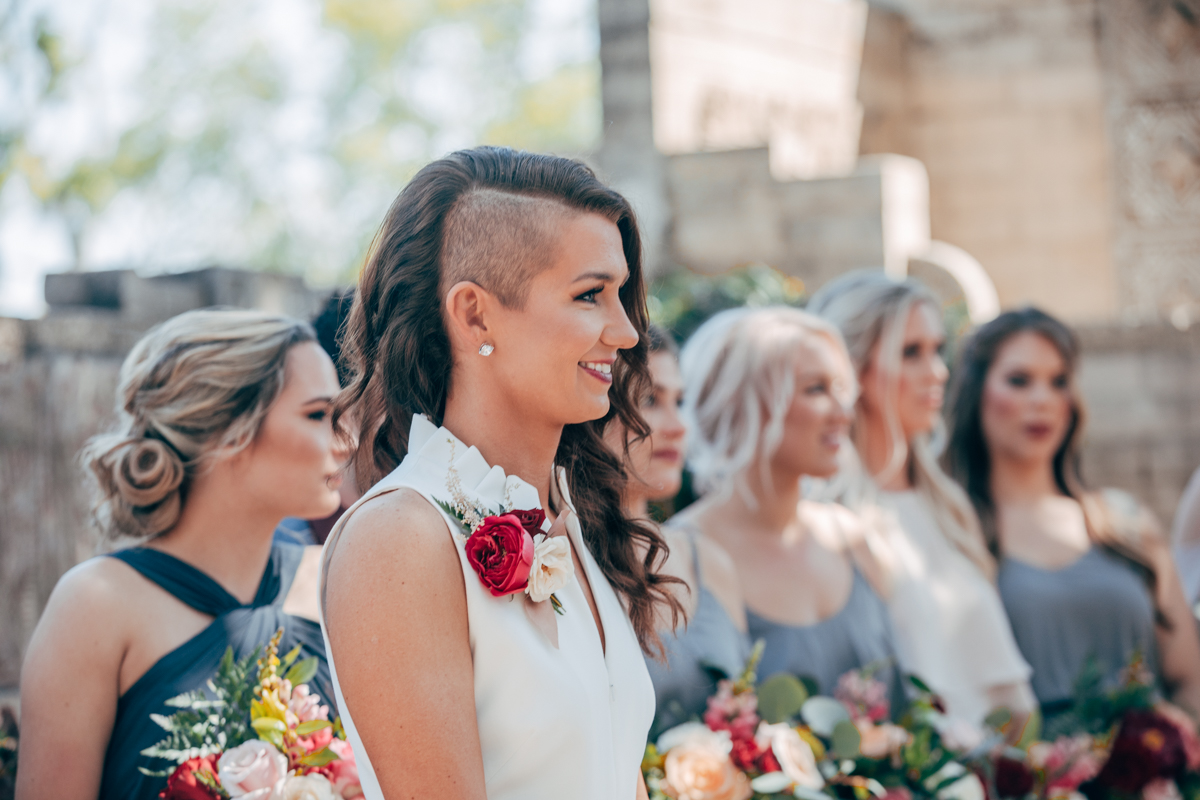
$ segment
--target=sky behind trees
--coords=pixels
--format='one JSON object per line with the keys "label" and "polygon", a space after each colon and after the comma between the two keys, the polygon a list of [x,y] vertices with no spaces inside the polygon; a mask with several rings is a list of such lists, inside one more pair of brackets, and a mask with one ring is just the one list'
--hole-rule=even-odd
{"label": "sky behind trees", "polygon": [[320,285],[352,280],[368,242],[392,198],[419,165],[452,149],[482,143],[508,144],[570,154],[587,153],[597,145],[600,129],[598,41],[593,0],[0,0],[0,255],[0,315],[34,316],[42,311],[42,277],[47,271],[130,267],[152,273],[218,264],[294,273]]}

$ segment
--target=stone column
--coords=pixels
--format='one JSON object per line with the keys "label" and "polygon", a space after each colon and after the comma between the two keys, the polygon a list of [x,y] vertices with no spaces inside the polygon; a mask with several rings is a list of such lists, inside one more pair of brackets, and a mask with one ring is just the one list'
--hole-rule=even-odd
{"label": "stone column", "polygon": [[602,177],[626,195],[634,205],[642,231],[647,275],[661,272],[667,261],[664,249],[665,231],[671,217],[665,187],[663,158],[654,145],[649,38],[649,0],[597,0],[601,44],[603,123],[602,145],[595,157]]}

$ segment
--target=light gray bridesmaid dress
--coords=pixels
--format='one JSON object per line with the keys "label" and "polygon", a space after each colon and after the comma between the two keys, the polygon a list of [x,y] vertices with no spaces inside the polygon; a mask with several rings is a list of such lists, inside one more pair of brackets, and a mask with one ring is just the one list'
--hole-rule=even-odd
{"label": "light gray bridesmaid dress", "polygon": [[695,531],[688,529],[687,534],[692,552],[693,574],[696,579],[698,602],[685,627],[674,633],[662,633],[662,640],[667,656],[665,664],[647,656],[646,662],[656,694],[656,716],[651,732],[651,741],[664,731],[678,724],[703,715],[707,705],[707,698],[715,692],[717,681],[721,675],[736,678],[744,668],[750,647],[747,635],[739,631],[721,603],[705,585],[700,565]]}
{"label": "light gray bridesmaid dress", "polygon": [[787,673],[814,681],[821,695],[832,695],[841,676],[847,672],[873,665],[881,666],[874,676],[889,685],[894,711],[898,713],[903,697],[897,666],[894,634],[886,606],[856,567],[850,596],[842,609],[832,616],[813,625],[797,626],[774,621],[747,608],[748,626],[751,640],[765,640],[765,646],[758,673],[761,680],[779,673]]}
{"label": "light gray bridesmaid dress", "polygon": [[1053,714],[1074,696],[1075,685],[1089,658],[1095,658],[1103,671],[1105,686],[1114,686],[1136,651],[1141,653],[1147,667],[1158,676],[1158,655],[1155,634],[1155,606],[1148,585],[1129,562],[1095,545],[1073,563],[1058,570],[1044,569],[1007,556],[1001,559],[997,584],[1019,648],[1032,668],[1031,686],[1040,704]]}

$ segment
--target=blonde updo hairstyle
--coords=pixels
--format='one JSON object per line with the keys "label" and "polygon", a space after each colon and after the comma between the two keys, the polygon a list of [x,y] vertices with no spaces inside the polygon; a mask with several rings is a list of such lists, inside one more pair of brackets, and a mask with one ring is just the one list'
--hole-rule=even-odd
{"label": "blonde updo hairstyle", "polygon": [[741,492],[748,503],[756,504],[747,478],[751,469],[759,469],[763,485],[770,488],[770,463],[783,441],[785,419],[796,394],[797,349],[811,341],[822,341],[834,350],[844,367],[833,388],[835,397],[849,409],[857,396],[857,380],[841,336],[835,327],[816,316],[792,307],[733,308],[718,314],[703,324],[687,341],[679,358],[684,379],[684,415],[689,427],[689,465],[700,491]]}
{"label": "blonde updo hairstyle", "polygon": [[[806,308],[836,325],[841,331],[859,376],[867,370],[873,358],[884,379],[886,397],[894,399],[898,385],[905,331],[911,310],[924,304],[933,307],[941,315],[941,303],[924,285],[913,279],[898,280],[876,271],[854,271],[831,282],[814,294]],[[906,440],[895,406],[889,403],[881,409],[888,432],[888,461],[882,473],[883,481],[907,469],[914,489],[926,499],[944,536],[988,577],[994,579],[996,564],[984,540],[979,521],[966,492],[944,472],[937,460],[938,439],[944,439],[945,431],[940,417],[936,431]],[[856,424],[852,434],[858,451],[846,454],[842,472],[830,487],[827,495],[862,513],[874,505],[881,480],[868,475],[859,455],[864,446],[864,426]]]}
{"label": "blonde updo hairstyle", "polygon": [[181,314],[151,329],[132,348],[120,370],[116,407],[117,422],[113,431],[91,437],[80,455],[96,482],[93,512],[104,545],[127,539],[147,540],[169,531],[179,519],[191,479],[201,472],[216,453],[233,454],[250,445],[269,409],[283,387],[286,356],[293,345],[317,340],[312,327],[303,321],[256,311],[236,310],[199,310]]}

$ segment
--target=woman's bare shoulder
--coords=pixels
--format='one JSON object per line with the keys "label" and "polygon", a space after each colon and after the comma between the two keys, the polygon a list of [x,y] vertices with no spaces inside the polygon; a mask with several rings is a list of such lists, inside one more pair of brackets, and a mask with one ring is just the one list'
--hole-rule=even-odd
{"label": "woman's bare shoulder", "polygon": [[[154,588],[141,579],[132,568],[116,559],[101,556],[89,559],[68,570],[59,580],[52,592],[38,625],[38,643],[52,647],[77,641],[94,642],[97,661],[103,660],[103,652],[122,653],[138,625],[139,612],[147,601],[153,601]],[[106,631],[105,636],[95,636],[95,631]]]}
{"label": "woman's bare shoulder", "polygon": [[423,598],[439,594],[448,580],[462,585],[462,573],[453,536],[440,512],[415,490],[401,488],[369,499],[353,511],[334,540],[327,543],[324,559],[326,613],[335,613],[334,602],[339,593],[359,596],[381,592]]}

